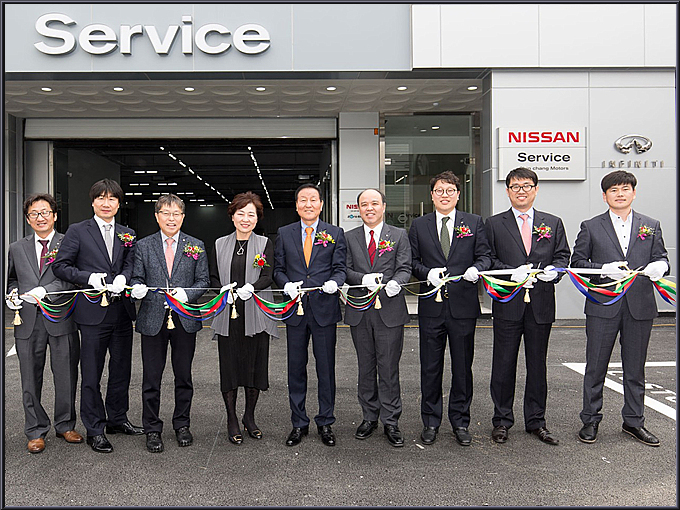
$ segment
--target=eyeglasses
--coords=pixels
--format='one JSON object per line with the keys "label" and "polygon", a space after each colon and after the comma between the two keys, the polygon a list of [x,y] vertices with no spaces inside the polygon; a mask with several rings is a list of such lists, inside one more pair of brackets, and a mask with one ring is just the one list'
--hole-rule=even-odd
{"label": "eyeglasses", "polygon": [[514,192],[518,192],[521,190],[520,189],[526,192],[528,192],[532,190],[532,189],[536,187],[536,185],[532,184],[525,184],[520,186],[516,184],[508,187],[508,188]]}
{"label": "eyeglasses", "polygon": [[180,218],[185,214],[181,212],[175,212],[159,211],[157,214],[161,215],[165,219],[169,218],[173,219],[176,218]]}
{"label": "eyeglasses", "polygon": [[28,217],[32,220],[34,220],[38,218],[38,216],[42,216],[43,218],[48,219],[53,213],[53,211],[49,210],[44,210],[42,211],[35,211],[27,214],[27,218]]}
{"label": "eyeglasses", "polygon": [[455,188],[441,189],[443,188],[438,188],[433,190],[433,191],[436,195],[441,197],[445,194],[448,196],[452,196],[459,191]]}

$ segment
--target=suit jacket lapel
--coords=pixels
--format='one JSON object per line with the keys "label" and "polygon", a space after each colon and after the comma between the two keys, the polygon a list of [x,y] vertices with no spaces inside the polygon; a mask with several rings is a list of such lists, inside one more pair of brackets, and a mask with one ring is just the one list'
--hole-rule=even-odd
{"label": "suit jacket lapel", "polygon": [[[301,219],[293,225],[291,236],[292,234],[293,243],[300,259],[301,267],[306,268],[307,267],[305,261],[303,250],[303,245],[304,239],[301,235]],[[311,263],[311,257],[310,259],[310,265]],[[312,239],[312,243],[314,242]]]}
{"label": "suit jacket lapel", "polygon": [[154,240],[151,244],[154,251],[158,259],[159,263],[162,267],[167,279],[169,280],[169,275],[167,269],[167,265],[165,259],[165,255],[163,247],[163,241],[160,230],[154,236]]}
{"label": "suit jacket lapel", "polygon": [[35,273],[36,276],[39,280],[40,276],[38,261],[36,255],[35,242],[35,233],[28,238],[23,240],[23,248],[25,252],[27,259],[28,263]]}
{"label": "suit jacket lapel", "polygon": [[[375,239],[376,245],[376,252],[373,264],[371,264],[371,267],[374,268],[378,265],[378,262],[380,258],[379,246],[380,240],[390,241],[391,237],[390,226],[383,222],[383,225],[380,237]],[[368,257],[368,246],[366,252],[367,257],[370,265],[370,257]],[[365,237],[364,242],[365,244]]]}
{"label": "suit jacket lapel", "polygon": [[[49,253],[56,249],[58,250],[59,247],[63,236],[56,232],[52,239],[48,247],[48,253]],[[43,265],[43,269],[41,273],[41,276],[47,271],[48,265],[46,260]]]}
{"label": "suit jacket lapel", "polygon": [[442,248],[441,249],[441,244],[437,230],[436,213],[434,212],[427,218],[428,222],[427,228],[432,238],[433,245],[437,247],[438,251],[440,254],[442,259],[445,259]]}
{"label": "suit jacket lapel", "polygon": [[177,247],[174,258],[172,269],[172,275],[176,274],[176,272],[182,260],[188,256],[184,254],[184,247],[189,244],[185,234],[180,231],[179,234]]}
{"label": "suit jacket lapel", "polygon": [[87,230],[102,253],[106,261],[111,265],[111,264],[103,237],[102,233],[97,223],[97,222],[92,218],[87,226]]}
{"label": "suit jacket lapel", "polygon": [[[518,247],[522,252],[526,253],[519,228],[518,227],[516,219],[511,209],[506,211],[503,217],[503,224],[508,232],[510,236],[518,246]],[[533,238],[532,241],[533,244]]]}
{"label": "suit jacket lapel", "polygon": [[120,224],[116,223],[114,229],[113,236],[113,244],[112,263],[114,263],[120,255],[123,249],[123,245],[122,241],[118,237],[118,233],[122,234],[125,233],[121,230],[119,230],[119,225]]}
{"label": "suit jacket lapel", "polygon": [[[320,250],[324,248],[323,244],[316,244],[317,240],[313,237],[312,244],[312,252],[310,258],[309,266],[311,266],[317,254]],[[316,234],[317,235],[322,231],[326,230],[326,233],[329,225],[319,220],[317,227]],[[304,264],[304,253],[302,259]]]}
{"label": "suit jacket lapel", "polygon": [[[638,238],[638,233],[642,223],[642,219],[640,215],[631,210],[632,218],[632,223],[631,227],[630,240],[628,248],[628,254],[630,254],[634,246],[637,242]],[[636,268],[629,268],[632,269],[638,269]]]}
{"label": "suit jacket lapel", "polygon": [[608,211],[601,216],[603,228],[609,237],[615,247],[615,248],[620,255],[620,259],[623,260],[625,259],[622,249],[615,231]]}

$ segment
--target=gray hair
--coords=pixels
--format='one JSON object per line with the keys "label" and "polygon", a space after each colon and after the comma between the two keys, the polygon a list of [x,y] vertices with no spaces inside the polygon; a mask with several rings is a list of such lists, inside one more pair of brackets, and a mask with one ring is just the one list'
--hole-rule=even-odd
{"label": "gray hair", "polygon": [[155,204],[155,212],[158,213],[160,212],[163,206],[168,206],[176,205],[180,208],[182,213],[185,214],[185,204],[181,198],[174,194],[170,193],[159,196]]}

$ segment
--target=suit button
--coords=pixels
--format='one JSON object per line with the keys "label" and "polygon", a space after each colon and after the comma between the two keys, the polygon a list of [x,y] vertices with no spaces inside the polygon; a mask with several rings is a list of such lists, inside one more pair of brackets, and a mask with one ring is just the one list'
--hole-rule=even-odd
{"label": "suit button", "polygon": [[307,279],[311,278],[310,277],[310,275],[307,275]]}

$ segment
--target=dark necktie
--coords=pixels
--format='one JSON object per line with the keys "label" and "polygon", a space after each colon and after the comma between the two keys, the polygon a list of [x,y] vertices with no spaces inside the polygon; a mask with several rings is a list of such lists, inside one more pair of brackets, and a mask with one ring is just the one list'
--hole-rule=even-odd
{"label": "dark necktie", "polygon": [[373,264],[375,256],[376,250],[376,244],[374,238],[374,231],[370,229],[370,241],[368,245],[368,252],[370,259],[371,264]]}
{"label": "dark necktie", "polygon": [[42,245],[41,254],[40,252],[39,271],[42,273],[44,266],[45,262],[45,258],[44,258],[48,251],[48,247],[49,241],[47,240],[39,240],[39,241]]}
{"label": "dark necktie", "polygon": [[443,252],[445,259],[447,259],[450,251],[451,242],[449,233],[448,229],[446,225],[447,221],[450,219],[447,215],[442,218],[442,227],[440,233],[440,240]]}

